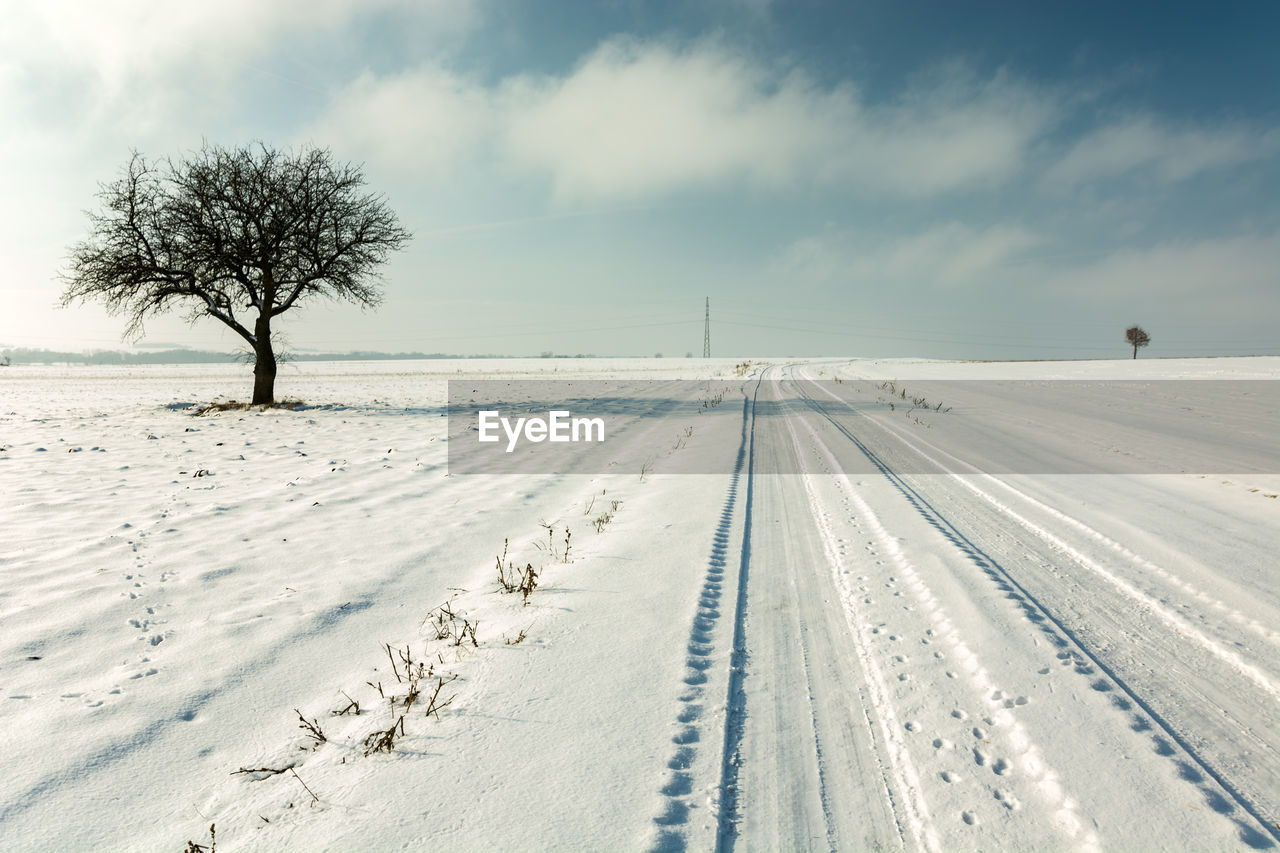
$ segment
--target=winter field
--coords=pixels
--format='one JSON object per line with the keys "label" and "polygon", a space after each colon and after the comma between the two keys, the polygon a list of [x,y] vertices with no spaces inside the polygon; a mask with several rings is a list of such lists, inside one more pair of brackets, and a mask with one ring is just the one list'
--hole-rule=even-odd
{"label": "winter field", "polygon": [[[1016,363],[838,360],[735,364],[734,360],[550,360],[303,363],[283,368],[276,394],[306,401],[298,410],[196,412],[211,401],[247,398],[251,379],[244,365],[111,368],[16,366],[0,370],[0,759],[0,850],[183,850],[189,842],[222,850],[1248,850],[1280,845],[1280,463],[1274,441],[1278,396],[1252,380],[1280,380],[1280,358]],[[611,414],[609,439],[557,473],[451,474],[449,449],[475,440],[446,413],[451,381],[608,380],[623,398],[670,390],[668,410],[656,417],[642,406]],[[1188,403],[1189,382],[1208,390]]]}

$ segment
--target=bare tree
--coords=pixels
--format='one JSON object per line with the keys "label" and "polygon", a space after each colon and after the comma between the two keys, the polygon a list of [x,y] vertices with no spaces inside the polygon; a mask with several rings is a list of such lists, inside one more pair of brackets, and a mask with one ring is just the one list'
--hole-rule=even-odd
{"label": "bare tree", "polygon": [[361,167],[334,162],[329,150],[308,147],[292,154],[260,144],[231,149],[207,145],[186,159],[149,161],[135,151],[119,179],[100,188],[101,212],[90,212],[91,236],[71,248],[62,303],[101,300],[110,312],[128,317],[125,337],[140,338],[146,318],[176,309],[186,310],[190,321],[209,315],[230,327],[248,343],[255,355],[253,404],[273,403],[277,363],[272,337],[273,318],[314,297],[347,300],[363,307],[375,307],[382,299],[375,269],[411,238],[380,195],[365,192]]}
{"label": "bare tree", "polygon": [[1150,342],[1150,336],[1139,325],[1134,325],[1126,330],[1126,340],[1133,348],[1133,358],[1136,359],[1138,348],[1147,346]]}

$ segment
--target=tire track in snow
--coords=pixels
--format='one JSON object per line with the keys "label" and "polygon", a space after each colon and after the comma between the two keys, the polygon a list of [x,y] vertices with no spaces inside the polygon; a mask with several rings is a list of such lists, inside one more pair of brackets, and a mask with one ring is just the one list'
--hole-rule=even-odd
{"label": "tire track in snow", "polygon": [[[678,696],[677,732],[672,739],[674,748],[666,767],[670,771],[660,793],[664,799],[660,814],[653,820],[658,832],[649,850],[664,853],[688,849],[687,834],[694,780],[691,772],[701,738],[707,670],[712,664],[715,628],[718,624],[733,521],[743,472],[747,471],[747,516],[738,581],[739,593],[735,609],[731,670],[738,673],[745,664],[743,628],[750,528],[751,454],[754,448],[754,395],[744,398],[741,440],[725,501],[715,532],[696,612],[689,633],[682,693]],[[716,795],[718,815],[716,846],[721,849],[722,839],[731,838],[736,817],[736,762],[730,767],[730,755],[735,756],[741,736],[741,716],[746,700],[734,704],[742,689],[740,676],[735,683],[731,673],[724,748],[720,763],[720,780]]]}
{"label": "tire track in snow", "polygon": [[[881,779],[891,811],[896,817],[898,837],[903,846],[907,846],[909,836],[916,846],[933,851],[941,850],[936,830],[932,824],[927,806],[921,794],[919,776],[909,754],[891,701],[886,678],[876,661],[856,614],[849,604],[847,596],[842,596],[842,604],[858,661],[866,678],[873,705],[878,712],[877,716],[887,764],[881,761]],[[834,535],[820,511],[820,504],[808,476],[802,476],[810,508],[818,527],[828,564],[837,578],[838,588],[842,562]],[[799,456],[799,442],[789,417],[788,428]],[[869,708],[863,708],[868,724],[873,725]]]}
{"label": "tire track in snow", "polygon": [[[1256,849],[1273,847],[1280,838],[1280,824],[1264,815],[1253,797],[1216,768],[1175,725],[1143,698],[1075,631],[1024,586],[1006,568],[957,529],[954,524],[821,405],[801,389],[801,394],[836,430],[847,437],[929,523],[978,566],[1022,596],[1027,610],[1035,612],[1075,648],[1074,653],[1107,676],[1133,705],[1137,706],[1194,764],[1180,764],[1180,777],[1201,789],[1215,810],[1230,816],[1232,809],[1215,790],[1206,786],[1206,776],[1263,830],[1232,816],[1240,831],[1242,842]],[[1048,531],[1024,517],[954,473],[950,477],[1005,516],[1079,564],[1111,581],[1122,593],[1134,593],[1129,597],[1166,615],[1166,623],[1205,646],[1217,648],[1221,659],[1239,658],[1142,593]],[[1274,696],[1275,688],[1264,674],[1240,660],[1244,668],[1235,669]],[[896,431],[885,428],[910,449],[936,465],[937,461]],[[1155,740],[1158,753],[1167,757],[1174,753],[1170,743],[1157,736]],[[841,398],[814,382],[816,387],[860,417],[865,417]],[[1053,639],[1062,642],[1045,624],[1041,626]],[[1124,711],[1128,705],[1122,700],[1115,706]]]}
{"label": "tire track in snow", "polygon": [[[1280,646],[1280,632],[1272,629],[1232,607],[1152,561],[1140,555],[1096,529],[1020,490],[1008,483],[987,473],[974,469],[973,473],[994,485],[1000,487],[1033,506],[1055,520],[1071,527],[1090,539],[1103,545],[1136,567],[1158,577],[1172,586],[1220,611],[1225,612],[1228,618],[1251,631],[1272,644]],[[923,443],[945,455],[952,456],[929,442]]]}
{"label": "tire track in snow", "polygon": [[[733,843],[737,848],[791,850],[920,849],[887,787],[884,749],[873,713],[875,702],[857,663],[844,610],[839,606],[813,505],[800,478],[765,475],[752,498],[751,580],[747,587],[746,631],[751,659],[745,682],[747,707],[744,715]],[[777,463],[794,456],[794,444],[782,421],[770,416],[783,413],[780,402],[765,387],[757,405],[760,428],[754,456],[756,473],[775,471]]]}
{"label": "tire track in snow", "polygon": [[746,489],[743,530],[737,587],[726,710],[725,737],[722,753],[716,846],[717,853],[733,850],[738,819],[738,784],[746,702],[743,682],[747,660],[745,632],[749,570],[751,553],[752,501],[754,490],[755,404],[767,367],[758,379],[749,400],[744,400],[744,431],[740,456],[741,464],[736,473],[746,472]]}
{"label": "tire track in snow", "polygon": [[[966,489],[1086,569],[1102,578],[1125,595],[1156,615],[1177,632],[1191,638],[1212,655],[1252,681],[1280,704],[1280,686],[1264,672],[1248,663],[1236,653],[1202,632],[1148,594],[1109,570],[1040,525],[1032,521],[959,475],[952,473],[951,477]],[[1235,616],[1238,621],[1255,630],[1264,638],[1273,642],[1278,635],[1246,617],[1164,569],[1129,550],[1100,532],[1024,493],[1012,485],[979,471],[951,454],[922,439],[909,439],[893,428],[885,427],[902,443],[923,458],[941,467],[939,462],[920,448],[918,444],[926,444],[935,451],[966,467],[1048,514],[1055,520],[1067,524],[1119,554],[1135,565],[1152,573],[1187,593]]]}
{"label": "tire track in snow", "polygon": [[833,851],[838,849],[835,826],[827,783],[828,773],[817,714],[814,706],[815,696],[808,640],[808,627],[801,616],[798,620],[799,630],[799,641],[806,688],[806,696],[810,705],[810,722],[813,735],[813,743],[818,772],[818,792],[823,814],[825,834],[829,849]]}
{"label": "tire track in snow", "polygon": [[[1001,739],[1015,750],[1022,775],[1051,809],[1053,825],[1082,850],[1098,850],[1098,839],[1076,812],[1075,799],[1062,787],[1059,774],[1049,765],[1023,725],[1010,710],[1026,702],[1025,697],[1014,698],[1001,689],[962,638],[941,604],[867,502],[860,497],[845,474],[835,473],[836,482],[859,517],[865,521],[879,549],[893,564],[897,575],[906,581],[933,626],[926,634],[948,642],[970,686],[987,707],[983,722],[1001,729]],[[938,840],[920,786],[920,777],[913,764],[901,732],[914,730],[915,722],[899,725],[889,698],[888,682],[874,660],[869,637],[863,636],[867,626],[859,601],[872,601],[850,585],[843,552],[806,477],[806,482],[827,550],[835,584],[842,592],[842,601],[851,632],[859,642],[859,655],[865,655],[869,681],[877,683],[875,706],[881,711],[883,730],[891,755],[900,762],[897,784],[908,810],[917,843],[937,850]],[[989,747],[996,735],[974,726],[975,744],[972,751],[976,765],[990,769],[1003,780],[1011,767],[995,747]],[[810,424],[805,424],[816,450],[830,471],[839,471],[834,456]],[[991,788],[995,800],[1008,810],[1017,811],[1021,803],[1007,784]],[[961,816],[966,824],[977,824],[979,811],[969,808]],[[937,738],[933,744],[939,751],[955,748],[944,738]],[[947,784],[960,780],[952,770],[939,774]],[[966,714],[957,708],[951,715],[962,722]],[[799,454],[799,441],[793,429],[792,434]]]}

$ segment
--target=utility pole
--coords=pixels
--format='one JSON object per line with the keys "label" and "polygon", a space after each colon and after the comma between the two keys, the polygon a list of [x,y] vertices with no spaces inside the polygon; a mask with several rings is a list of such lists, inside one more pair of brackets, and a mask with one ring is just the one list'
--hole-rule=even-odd
{"label": "utility pole", "polygon": [[710,318],[709,303],[709,295],[706,300],[704,327],[704,337],[703,358],[711,358]]}

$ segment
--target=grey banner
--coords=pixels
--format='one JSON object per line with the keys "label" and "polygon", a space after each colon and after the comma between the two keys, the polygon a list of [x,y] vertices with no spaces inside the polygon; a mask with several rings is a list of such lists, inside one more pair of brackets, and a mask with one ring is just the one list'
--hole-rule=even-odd
{"label": "grey banner", "polygon": [[452,474],[715,474],[732,472],[748,460],[756,473],[849,473],[1142,474],[1264,474],[1280,472],[1280,444],[1274,438],[1280,419],[1280,382],[1264,380],[1160,381],[1080,381],[806,380],[766,376],[727,381],[561,380],[452,380],[449,384],[448,468]]}

